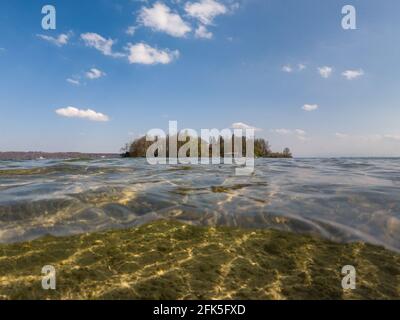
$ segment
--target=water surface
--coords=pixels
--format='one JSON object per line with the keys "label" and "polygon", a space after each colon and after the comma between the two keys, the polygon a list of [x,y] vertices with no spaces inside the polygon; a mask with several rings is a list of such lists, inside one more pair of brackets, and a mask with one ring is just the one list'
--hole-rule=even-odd
{"label": "water surface", "polygon": [[233,167],[226,165],[200,165],[156,166],[148,165],[144,159],[56,160],[24,161],[0,161],[0,242],[5,243],[29,240],[48,234],[60,236],[140,225],[153,220],[168,218],[199,225],[221,225],[251,228],[274,228],[296,232],[316,234],[337,241],[363,240],[400,251],[400,159],[351,158],[345,159],[257,159],[254,175],[247,177],[235,176]]}

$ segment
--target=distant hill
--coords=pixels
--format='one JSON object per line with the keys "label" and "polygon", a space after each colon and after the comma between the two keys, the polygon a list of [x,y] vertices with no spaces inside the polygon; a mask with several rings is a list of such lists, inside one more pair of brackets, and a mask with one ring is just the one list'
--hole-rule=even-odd
{"label": "distant hill", "polygon": [[101,153],[90,153],[68,152],[58,152],[54,153],[42,152],[31,151],[29,152],[0,152],[0,160],[27,160],[50,159],[59,159],[82,158],[93,159],[106,158],[112,158],[119,157],[119,154]]}

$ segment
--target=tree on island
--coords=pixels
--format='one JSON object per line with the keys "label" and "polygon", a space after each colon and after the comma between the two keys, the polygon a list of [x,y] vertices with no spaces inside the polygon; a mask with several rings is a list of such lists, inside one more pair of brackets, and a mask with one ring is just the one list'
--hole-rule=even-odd
{"label": "tree on island", "polygon": [[[282,152],[272,152],[269,142],[261,138],[254,139],[254,156],[257,158],[293,158],[292,154],[289,148],[285,148]],[[121,149],[122,155],[124,157],[138,158],[142,157],[142,158],[146,157],[147,150],[155,141],[146,141],[146,137],[144,136],[134,140],[131,144],[126,144],[124,148]],[[230,142],[232,151],[234,152],[234,135],[230,140],[232,141],[225,141],[226,138],[220,136],[219,139],[215,139],[210,143],[205,142],[200,138],[198,138],[198,156],[203,155],[202,150],[202,145],[208,145],[209,151],[209,155],[213,155],[213,144],[218,143],[219,140],[220,148],[220,156],[225,155],[225,144]],[[242,145],[242,155],[246,156],[246,138],[242,137],[243,142]],[[178,150],[190,140],[190,137],[187,137],[186,141],[177,141]],[[166,155],[169,156],[169,134],[166,138]],[[187,156],[191,156],[189,150]]]}
{"label": "tree on island", "polygon": [[286,158],[292,158],[292,154],[289,148],[285,148],[283,151],[283,156]]}

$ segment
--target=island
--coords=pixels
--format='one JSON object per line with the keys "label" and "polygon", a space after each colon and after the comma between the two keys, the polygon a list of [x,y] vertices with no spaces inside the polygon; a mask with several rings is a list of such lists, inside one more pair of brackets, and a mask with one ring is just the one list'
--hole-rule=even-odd
{"label": "island", "polygon": [[[257,158],[292,158],[293,156],[289,148],[285,148],[282,152],[272,152],[269,142],[262,138],[258,138],[254,140],[254,156]],[[121,150],[121,157],[144,158],[148,149],[154,142],[150,141],[147,141],[146,136],[139,137],[132,142],[125,145]],[[204,152],[202,149],[202,145],[208,145],[208,152],[207,156],[213,155],[213,144],[219,144],[220,151],[220,155],[225,155],[225,145],[228,141],[232,146],[231,149],[235,153],[233,140],[236,138],[233,136],[227,141],[224,137],[221,136],[210,144],[199,138],[197,138],[198,141],[197,146],[199,156],[203,156]],[[242,155],[246,156],[246,140],[244,136],[242,139]],[[189,142],[190,138],[189,136],[184,142],[178,141],[177,145],[178,149],[182,147],[185,144]],[[166,154],[168,158],[169,155],[169,151],[168,147],[170,138],[168,135],[165,142],[167,147]],[[188,152],[187,156],[190,157],[190,153]]]}

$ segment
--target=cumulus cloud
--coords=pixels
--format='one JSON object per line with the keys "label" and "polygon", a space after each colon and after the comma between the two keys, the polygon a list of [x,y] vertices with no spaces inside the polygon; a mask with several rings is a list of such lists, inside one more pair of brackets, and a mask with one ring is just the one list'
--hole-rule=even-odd
{"label": "cumulus cloud", "polygon": [[[198,2],[190,2],[186,3],[185,8],[186,13],[190,16],[199,20],[203,25],[209,25],[213,23],[214,18],[220,15],[228,13],[228,8],[224,5],[214,0],[201,0]],[[235,9],[234,5],[231,9]]]}
{"label": "cumulus cloud", "polygon": [[115,41],[111,39],[107,39],[100,35],[96,33],[83,33],[85,34],[81,34],[81,39],[85,42],[86,46],[91,47],[96,49],[102,53],[107,56],[118,57],[120,57],[124,55],[122,54],[113,52],[113,48],[112,48],[115,43]]}
{"label": "cumulus cloud", "polygon": [[195,32],[195,36],[198,38],[211,39],[213,37],[213,33],[207,30],[207,29],[204,25],[200,25],[196,30]]}
{"label": "cumulus cloud", "polygon": [[235,122],[237,123],[233,123],[231,126],[232,129],[244,129],[242,130],[248,129],[252,129],[256,131],[261,131],[262,129],[254,127],[250,125],[246,124],[242,122]]}
{"label": "cumulus cloud", "polygon": [[70,38],[70,35],[68,34],[61,34],[56,37],[54,37],[46,35],[41,34],[37,34],[37,36],[41,39],[49,42],[59,47],[61,47],[67,44]]}
{"label": "cumulus cloud", "polygon": [[140,43],[136,44],[128,44],[127,48],[129,51],[128,59],[131,64],[137,63],[138,64],[154,65],[155,64],[169,64],[174,60],[179,57],[179,51],[177,50],[171,51],[167,49],[161,50],[154,48],[144,43]]}
{"label": "cumulus cloud", "polygon": [[361,69],[357,70],[347,70],[342,73],[342,74],[347,80],[351,80],[355,79],[364,75],[364,71]]}
{"label": "cumulus cloud", "polygon": [[289,65],[285,65],[282,67],[282,71],[287,73],[291,73],[293,70],[291,66]]}
{"label": "cumulus cloud", "polygon": [[170,8],[161,2],[157,2],[151,8],[143,7],[141,10],[138,19],[139,23],[154,30],[164,32],[172,36],[177,37],[184,37],[187,33],[191,31],[190,25],[183,21],[179,14],[172,12]]}
{"label": "cumulus cloud", "polygon": [[80,85],[80,81],[76,79],[71,78],[67,78],[66,81],[71,84],[74,85],[78,86]]}
{"label": "cumulus cloud", "polygon": [[90,70],[86,72],[86,76],[87,78],[92,80],[100,78],[106,75],[103,71],[100,70],[95,68],[91,68]]}
{"label": "cumulus cloud", "polygon": [[320,107],[316,104],[304,104],[302,108],[303,110],[308,112],[317,110]]}
{"label": "cumulus cloud", "polygon": [[105,122],[109,121],[109,117],[108,116],[90,109],[84,110],[69,106],[69,107],[57,109],[55,112],[59,115],[64,117],[73,118],[80,118],[90,120],[90,121]]}
{"label": "cumulus cloud", "polygon": [[322,66],[324,67],[320,67],[319,66],[318,71],[321,76],[321,77],[325,78],[329,78],[331,75],[333,71],[333,68],[328,66]]}

